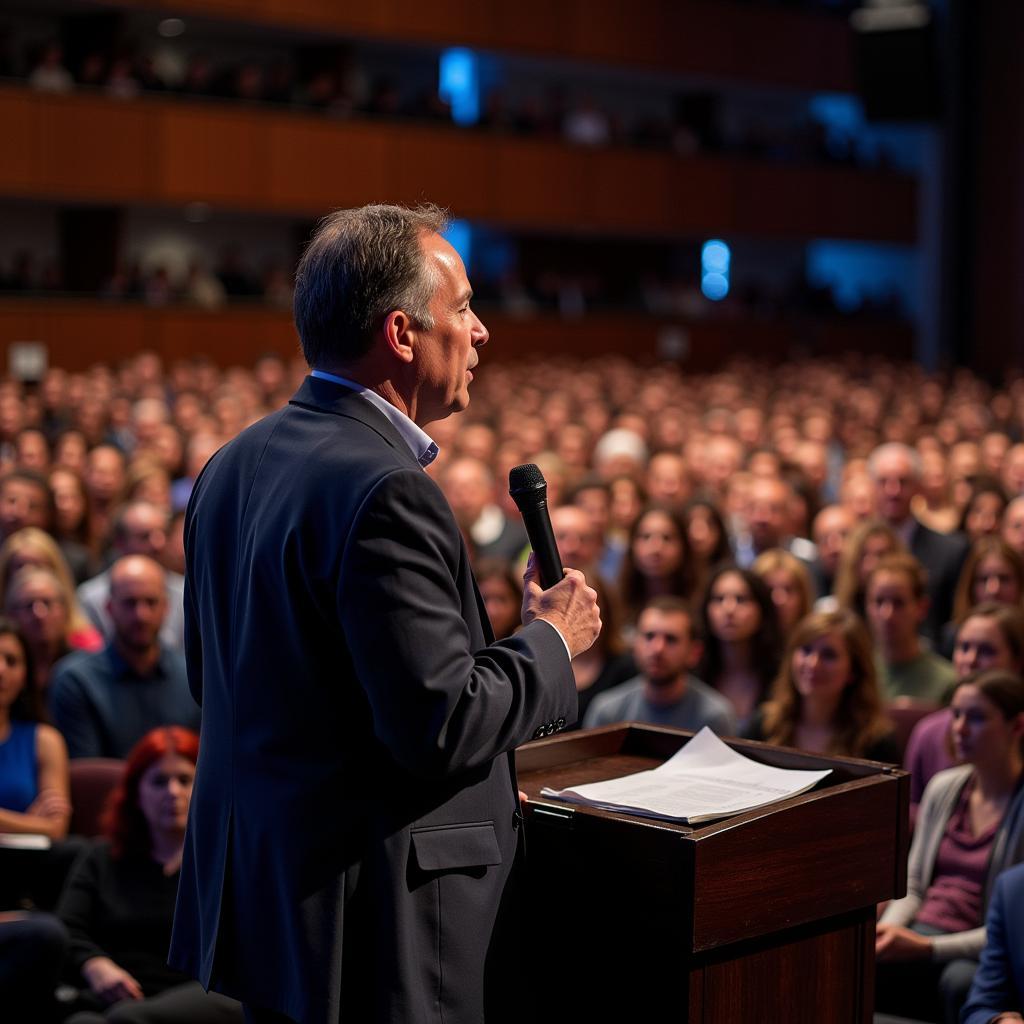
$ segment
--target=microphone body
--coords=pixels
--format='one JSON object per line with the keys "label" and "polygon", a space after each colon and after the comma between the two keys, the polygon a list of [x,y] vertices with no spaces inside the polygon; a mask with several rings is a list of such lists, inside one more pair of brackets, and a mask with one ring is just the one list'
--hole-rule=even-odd
{"label": "microphone body", "polygon": [[534,464],[525,464],[511,469],[509,475],[509,492],[521,513],[531,546],[537,558],[540,582],[543,589],[548,589],[563,579],[563,568],[553,533],[546,498],[546,482],[539,468]]}

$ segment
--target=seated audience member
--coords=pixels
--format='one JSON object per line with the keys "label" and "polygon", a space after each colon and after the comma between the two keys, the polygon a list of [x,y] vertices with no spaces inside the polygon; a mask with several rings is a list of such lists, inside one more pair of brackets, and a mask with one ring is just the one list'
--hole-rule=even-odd
{"label": "seated audience member", "polygon": [[781,548],[810,564],[817,555],[813,544],[803,537],[793,536],[793,506],[796,498],[793,486],[781,478],[755,477],[751,482],[747,498],[746,529],[736,539],[736,561],[742,567],[750,567],[761,553],[776,548]]}
{"label": "seated audience member", "polygon": [[649,502],[677,511],[681,511],[690,494],[691,485],[684,457],[676,452],[664,451],[653,454],[648,462],[645,481]]}
{"label": "seated audience member", "polygon": [[72,627],[70,617],[70,594],[65,588],[65,582],[52,570],[42,566],[28,565],[18,571],[9,581],[4,599],[5,612],[15,623],[26,638],[33,657],[36,688],[43,694],[47,690],[55,663],[74,651],[95,650],[95,635],[90,632],[84,634]]}
{"label": "seated audience member", "polygon": [[112,444],[100,443],[90,449],[87,454],[83,478],[89,499],[90,515],[89,531],[90,541],[94,554],[103,557],[108,553],[101,549],[111,532],[115,513],[122,501],[126,479],[127,463],[124,453]]}
{"label": "seated audience member", "polygon": [[687,539],[700,576],[705,577],[712,568],[720,563],[732,560],[732,552],[725,522],[717,506],[710,499],[698,497],[690,501],[684,509]]}
{"label": "seated audience member", "polygon": [[43,834],[54,840],[63,839],[67,834],[71,808],[69,801],[68,756],[64,740],[57,730],[44,722],[41,695],[33,684],[32,654],[24,637],[10,620],[0,619],[0,832]]}
{"label": "seated audience member", "polygon": [[1007,507],[1003,519],[1001,533],[1002,539],[1019,554],[1024,558],[1024,495],[1012,499]]}
{"label": "seated audience member", "polygon": [[1008,503],[1008,499],[1002,485],[998,479],[990,476],[981,475],[974,478],[969,499],[963,510],[958,527],[959,531],[966,536],[969,543],[973,543],[984,537],[1000,535],[1002,522]]}
{"label": "seated audience member", "polygon": [[61,1018],[54,997],[57,989],[68,945],[67,931],[59,919],[49,913],[9,911],[0,913],[0,1008],[8,1021],[48,1024]]}
{"label": "seated audience member", "polygon": [[507,560],[493,558],[478,560],[474,572],[485,606],[495,639],[507,639],[521,626],[521,609],[524,585]]}
{"label": "seated audience member", "polygon": [[515,560],[528,543],[525,529],[520,521],[509,518],[498,504],[495,479],[487,465],[480,460],[468,457],[458,457],[443,467],[440,482],[455,517],[475,557],[495,557]]}
{"label": "seated audience member", "polygon": [[927,618],[928,600],[924,570],[912,555],[895,554],[884,557],[868,575],[866,595],[867,617],[874,640],[880,680],[886,699],[906,697],[942,703],[956,678],[953,664],[930,650],[919,632]]}
{"label": "seated audience member", "polygon": [[919,492],[922,470],[920,456],[909,446],[895,442],[881,445],[872,452],[867,466],[876,486],[876,509],[878,516],[894,530],[925,570],[929,597],[923,631],[930,640],[938,643],[942,626],[951,619],[953,595],[967,547],[966,542],[962,536],[938,533],[914,519],[911,510],[913,499]]}
{"label": "seated audience member", "polygon": [[619,592],[628,622],[634,621],[639,610],[651,598],[667,595],[688,599],[693,596],[696,586],[694,561],[690,555],[685,527],[679,515],[664,507],[648,506],[634,522],[623,560],[619,581]]}
{"label": "seated audience member", "polygon": [[841,553],[836,574],[834,591],[836,607],[849,609],[866,620],[865,592],[868,575],[882,557],[906,550],[905,546],[891,528],[878,520],[866,520],[853,529]]}
{"label": "seated audience member", "polygon": [[955,592],[952,621],[943,630],[944,653],[951,650],[957,627],[975,605],[988,601],[1019,606],[1024,596],[1024,559],[998,536],[981,537],[970,548]]}
{"label": "seated audience member", "polygon": [[596,564],[597,571],[606,579],[614,580],[618,578],[624,553],[624,542],[608,536],[610,516],[610,494],[608,485],[594,475],[580,480],[568,496],[568,500],[585,512],[591,520],[592,527],[598,538],[600,549]]}
{"label": "seated audience member", "polygon": [[635,661],[624,640],[621,628],[621,614],[616,596],[598,573],[586,573],[587,584],[595,590],[602,621],[602,629],[595,643],[586,651],[571,659],[579,703],[577,723],[572,728],[578,728],[582,723],[589,707],[596,696],[633,678],[637,671]]}
{"label": "seated audience member", "polygon": [[861,620],[849,610],[813,613],[800,621],[793,631],[769,700],[756,712],[744,735],[748,738],[830,755],[849,756],[891,763],[899,762],[899,748],[885,714],[876,675],[870,638]]}
{"label": "seated audience member", "polygon": [[915,828],[908,864],[907,895],[888,904],[876,928],[876,1010],[931,1021],[957,1021],[985,940],[985,899],[996,876],[1024,856],[1024,789],[1020,786],[1024,762],[1024,683],[1017,675],[998,670],[972,675],[958,684],[951,702],[955,755],[965,763],[935,775],[926,787]]}
{"label": "seated audience member", "polygon": [[552,529],[557,549],[564,567],[578,569],[582,571],[595,570],[601,551],[601,536],[597,531],[591,518],[582,508],[573,504],[557,506],[550,513]]}
{"label": "seated audience member", "polygon": [[1024,1021],[1024,865],[1018,864],[999,875],[994,884],[985,923],[986,941],[961,1017],[963,1024],[1005,1024],[1012,1021]]}
{"label": "seated audience member", "polygon": [[[1000,669],[1024,676],[1024,609],[988,601],[973,608],[960,627],[954,647],[953,662],[958,681],[978,672]],[[913,822],[926,784],[938,772],[954,765],[951,734],[952,714],[950,708],[944,708],[923,718],[915,727],[908,740],[903,765],[911,774],[910,807]]]}
{"label": "seated audience member", "polygon": [[771,549],[759,555],[751,567],[752,571],[764,581],[770,592],[776,611],[783,640],[787,640],[795,625],[810,612],[812,603],[812,587],[809,573],[804,563],[787,551],[780,549]]}
{"label": "seated audience member", "polygon": [[141,736],[158,725],[173,724],[198,729],[200,712],[189,691],[183,653],[165,646],[159,637],[167,611],[165,572],[153,559],[138,554],[119,559],[110,570],[110,594],[108,609],[115,630],[106,648],[98,653],[67,660],[54,671],[49,698],[52,718],[65,737],[71,757],[124,757]]}
{"label": "seated audience member", "polygon": [[58,914],[70,933],[68,968],[83,990],[78,1011],[68,1018],[68,1024],[102,1024],[105,1020],[128,1024],[155,1024],[162,1021],[185,1021],[196,1024],[243,1021],[241,1005],[220,995],[205,993],[199,983],[166,966],[187,818],[198,751],[198,736],[180,727],[163,727],[147,733],[129,753],[123,781],[113,794],[106,816],[106,841],[88,850],[74,867],[58,907]]}
{"label": "seated audience member", "polygon": [[86,555],[77,566],[71,565],[76,585],[95,574],[96,570],[89,548],[89,536],[88,532],[89,514],[88,499],[81,476],[73,470],[58,466],[51,470],[48,480],[54,503],[53,527],[51,533],[63,550],[72,544]]}
{"label": "seated audience member", "polygon": [[[167,511],[148,502],[136,501],[125,504],[116,514],[113,525],[112,550],[115,559],[130,555],[145,555],[162,564],[168,540],[170,521]],[[108,609],[110,589],[110,568],[79,585],[77,595],[83,609],[108,641],[114,628]],[[167,612],[161,632],[161,642],[169,647],[182,649],[184,645],[184,578],[179,574],[167,570],[165,577]]]}
{"label": "seated audience member", "polygon": [[812,538],[817,551],[817,557],[811,569],[816,591],[819,596],[833,595],[841,556],[847,540],[854,528],[854,520],[851,511],[840,505],[828,505],[821,509],[814,519],[812,526]]}
{"label": "seated audience member", "polygon": [[60,581],[68,618],[68,646],[75,650],[97,651],[103,647],[103,640],[101,635],[84,614],[77,599],[74,582],[69,566],[56,543],[49,534],[35,527],[26,527],[11,535],[0,547],[0,594],[5,595],[12,579],[22,569],[29,566],[49,569]]}
{"label": "seated audience member", "polygon": [[778,669],[782,646],[776,612],[769,591],[761,579],[752,572],[727,563],[713,570],[704,592],[699,626],[704,648],[698,671],[700,677],[731,703],[740,731],[747,726],[757,708],[766,697]]}
{"label": "seated audience member", "polygon": [[735,735],[735,720],[729,701],[689,673],[700,652],[700,644],[694,639],[692,615],[686,602],[674,595],[652,598],[639,613],[633,647],[633,654],[639,675],[594,697],[583,719],[584,728],[624,721],[635,721],[697,731],[706,725],[721,735]]}
{"label": "seated audience member", "polygon": [[915,519],[937,532],[947,534],[956,530],[961,517],[961,511],[954,500],[946,457],[940,450],[921,451],[921,469],[920,489],[911,501],[911,510]]}

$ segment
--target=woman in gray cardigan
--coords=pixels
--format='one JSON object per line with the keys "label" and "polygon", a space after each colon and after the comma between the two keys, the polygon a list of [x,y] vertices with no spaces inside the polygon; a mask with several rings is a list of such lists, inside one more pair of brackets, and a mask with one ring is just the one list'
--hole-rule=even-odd
{"label": "woman in gray cardigan", "polygon": [[1024,751],[1024,682],[1016,675],[999,669],[969,676],[958,684],[951,705],[953,716],[952,737],[957,756],[965,764],[937,773],[925,789],[910,851],[907,896],[890,903],[879,921],[876,934],[877,960],[876,1008],[922,1019],[956,1022],[985,940],[984,914],[991,886],[1000,871],[1024,858]]}

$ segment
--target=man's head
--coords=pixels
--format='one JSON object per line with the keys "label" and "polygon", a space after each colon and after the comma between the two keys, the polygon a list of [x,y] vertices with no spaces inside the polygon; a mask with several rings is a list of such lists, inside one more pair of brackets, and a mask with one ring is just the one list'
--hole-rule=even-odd
{"label": "man's head", "polygon": [[115,641],[120,648],[132,653],[141,653],[151,650],[156,643],[167,612],[167,602],[164,571],[156,561],[144,555],[128,555],[117,560],[110,571],[110,590],[107,606],[113,625]]}
{"label": "man's head", "polygon": [[552,528],[557,548],[563,564],[567,567],[581,569],[592,567],[600,554],[601,538],[592,519],[585,510],[575,505],[563,505],[552,510],[551,515]]}
{"label": "man's head", "polygon": [[823,570],[829,578],[833,578],[837,571],[840,558],[846,541],[854,527],[854,518],[849,509],[841,505],[829,505],[822,509],[815,517],[812,528],[812,538],[817,548],[819,561]]}
{"label": "man's head", "polygon": [[681,454],[670,452],[660,452],[651,457],[647,467],[646,488],[649,500],[656,503],[680,509],[689,497],[691,488],[685,461]]}
{"label": "man's head", "polygon": [[897,527],[910,517],[912,500],[919,490],[921,474],[921,462],[919,454],[907,445],[893,442],[882,445],[874,450],[869,458],[868,469],[877,489],[876,502],[877,515],[891,525]]}
{"label": "man's head", "polygon": [[84,477],[87,490],[93,502],[104,507],[116,502],[123,493],[126,480],[126,462],[124,454],[116,447],[104,444],[96,446],[88,453]]}
{"label": "man's head", "polygon": [[786,482],[778,478],[762,478],[753,478],[748,494],[748,510],[747,514],[748,528],[756,550],[761,551],[780,546],[789,532],[789,521],[791,490]]}
{"label": "man's head", "polygon": [[311,366],[326,369],[350,369],[377,349],[387,360],[386,379],[396,381],[412,419],[423,425],[467,407],[468,388],[477,359],[475,349],[486,342],[489,333],[469,307],[472,292],[460,256],[440,234],[446,227],[445,213],[431,204],[411,209],[384,204],[333,212],[321,222],[300,261],[296,275],[294,314],[305,358]]}
{"label": "man's head", "polygon": [[112,546],[118,556],[133,555],[144,555],[155,560],[160,557],[167,542],[167,533],[169,522],[169,515],[165,509],[146,501],[134,501],[125,505],[118,513],[113,524]]}
{"label": "man's head", "polygon": [[485,463],[478,459],[470,457],[461,457],[454,460],[445,467],[441,479],[441,485],[458,523],[463,530],[467,531],[475,524],[486,507],[495,500],[495,483],[492,473]]}
{"label": "man's head", "polygon": [[1013,499],[1008,505],[1004,514],[1001,532],[1003,540],[1019,554],[1024,555],[1024,495]]}
{"label": "man's head", "polygon": [[905,651],[916,647],[918,631],[928,612],[927,577],[922,565],[912,556],[906,553],[895,553],[882,558],[869,574],[866,581],[865,602],[867,616],[876,644],[885,651]]}
{"label": "man's head", "polygon": [[692,614],[686,602],[679,598],[666,596],[651,600],[643,609],[638,617],[633,652],[638,669],[650,686],[658,689],[670,687],[686,675],[700,655],[700,645],[693,638]]}
{"label": "man's head", "polygon": [[50,530],[54,514],[54,504],[52,494],[45,478],[31,470],[19,470],[10,471],[0,479],[0,539],[5,539],[20,529],[30,526],[45,530]]}

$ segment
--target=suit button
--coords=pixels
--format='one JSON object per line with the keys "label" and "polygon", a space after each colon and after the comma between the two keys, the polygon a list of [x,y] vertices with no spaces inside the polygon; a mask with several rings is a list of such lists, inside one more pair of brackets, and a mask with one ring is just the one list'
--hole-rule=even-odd
{"label": "suit button", "polygon": [[566,726],[566,722],[565,718],[559,718],[557,721],[557,730],[559,731],[564,730],[565,726]]}
{"label": "suit button", "polygon": [[546,735],[551,736],[555,731],[555,726],[553,722],[548,722],[545,728]]}
{"label": "suit button", "polygon": [[535,731],[532,738],[537,739],[542,738],[545,734],[544,727],[540,725]]}

